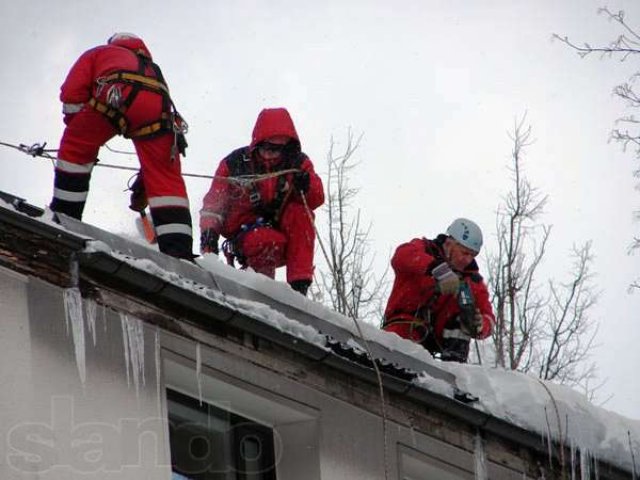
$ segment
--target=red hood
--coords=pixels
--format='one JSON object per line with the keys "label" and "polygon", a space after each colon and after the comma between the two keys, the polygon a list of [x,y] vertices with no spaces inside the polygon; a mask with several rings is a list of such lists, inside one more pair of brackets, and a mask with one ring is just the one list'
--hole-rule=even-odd
{"label": "red hood", "polygon": [[253,130],[250,147],[252,151],[260,142],[274,136],[285,136],[295,140],[298,145],[300,144],[298,136],[294,124],[288,111],[284,108],[273,108],[269,109],[264,109],[260,112]]}
{"label": "red hood", "polygon": [[114,35],[109,39],[108,44],[122,47],[126,48],[151,60],[152,60],[151,54],[143,40],[138,37],[132,34],[123,34],[119,33]]}

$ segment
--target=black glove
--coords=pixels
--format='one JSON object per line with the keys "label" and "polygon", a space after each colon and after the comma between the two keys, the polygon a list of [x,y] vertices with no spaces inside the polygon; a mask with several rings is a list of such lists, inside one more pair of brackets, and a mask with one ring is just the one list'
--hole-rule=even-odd
{"label": "black glove", "polygon": [[188,146],[185,135],[182,133],[177,133],[176,136],[176,142],[178,150],[178,151],[182,156],[186,156],[186,149]]}
{"label": "black glove", "polygon": [[458,293],[460,282],[458,275],[453,271],[447,262],[442,262],[431,270],[431,273],[437,283],[438,291],[443,294],[451,294],[453,295]]}
{"label": "black glove", "polygon": [[309,190],[310,182],[310,177],[309,172],[305,171],[296,172],[293,176],[293,184],[296,189],[301,193],[305,193]]}
{"label": "black glove", "polygon": [[200,249],[202,254],[208,253],[212,253],[216,255],[219,253],[218,244],[219,234],[212,229],[207,229],[201,232],[201,244]]}
{"label": "black glove", "polygon": [[70,124],[76,114],[74,113],[66,113],[68,114],[64,114],[63,119],[64,124],[67,126]]}
{"label": "black glove", "polygon": [[477,338],[482,332],[484,324],[482,315],[478,309],[476,309],[475,313],[471,316],[463,321],[461,318],[461,330],[466,333],[473,338]]}
{"label": "black glove", "polygon": [[139,212],[143,212],[148,205],[148,202],[141,173],[138,173],[134,182],[129,186],[129,190],[131,191],[129,208],[134,211]]}

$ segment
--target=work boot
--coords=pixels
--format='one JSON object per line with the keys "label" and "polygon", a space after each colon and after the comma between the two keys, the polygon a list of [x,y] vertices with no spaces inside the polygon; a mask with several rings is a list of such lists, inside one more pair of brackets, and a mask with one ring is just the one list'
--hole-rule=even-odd
{"label": "work boot", "polygon": [[192,253],[192,236],[181,234],[162,234],[157,237],[158,247],[161,252],[176,258],[187,260],[193,263],[196,256]]}
{"label": "work boot", "polygon": [[295,280],[291,282],[290,283],[291,288],[296,291],[300,293],[304,296],[306,296],[310,285],[311,285],[311,280],[307,280],[303,279],[304,280]]}

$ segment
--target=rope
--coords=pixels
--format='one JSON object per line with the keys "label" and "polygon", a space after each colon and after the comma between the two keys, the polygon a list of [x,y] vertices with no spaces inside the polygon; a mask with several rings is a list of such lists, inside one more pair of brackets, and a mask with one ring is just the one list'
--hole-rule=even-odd
{"label": "rope", "polygon": [[126,151],[112,148],[107,144],[103,145],[110,151],[118,154],[129,155],[134,156],[132,155],[136,155],[136,153],[134,152]]}
{"label": "rope", "polygon": [[51,149],[45,149],[46,143],[45,141],[41,146],[38,142],[30,146],[23,144],[15,145],[3,142],[0,142],[0,146],[1,145],[15,149],[34,157],[38,156],[51,159],[56,159],[50,155],[50,152],[57,152],[57,150]]}
{"label": "rope", "polygon": [[[562,478],[563,480],[566,478],[565,465],[565,453],[564,451],[565,447],[564,443],[566,439],[564,438],[559,409],[558,405],[554,396],[551,391],[541,379],[537,378],[536,379],[542,386],[545,389],[551,400],[553,408],[555,412],[558,429],[558,440],[559,446],[558,450],[561,469]],[[551,427],[548,425],[549,431]]]}
{"label": "rope", "polygon": [[[385,479],[388,479],[388,468],[389,462],[387,420],[386,404],[384,396],[384,391],[381,372],[373,355],[368,342],[363,333],[360,325],[349,303],[343,298],[344,303],[348,308],[350,316],[354,322],[359,336],[363,343],[367,353],[371,359],[376,376],[378,384],[381,406],[381,410],[383,434],[384,467],[385,475]],[[328,254],[317,229],[311,210],[308,205],[306,195],[301,191],[299,192],[304,204],[305,210],[314,230],[325,259],[327,265],[331,266]],[[334,270],[330,268],[333,277],[336,284],[338,279]]]}
{"label": "rope", "polygon": [[629,430],[627,431],[628,437],[629,446],[632,462],[632,480],[636,480],[637,476],[636,473],[636,467],[635,454],[634,454],[632,442],[631,437],[631,433]]}
{"label": "rope", "polygon": [[[243,175],[232,177],[225,177],[200,174],[184,173],[180,174],[184,177],[211,179],[218,179],[218,180],[237,184],[242,187],[254,182],[276,177],[300,171],[296,169],[287,169],[279,171],[262,174]],[[16,145],[0,141],[0,145],[15,149],[33,157],[40,157],[52,160],[57,160],[56,156],[51,155],[51,153],[57,153],[58,149],[45,149],[46,141],[42,144],[36,143],[30,146],[23,144]],[[97,162],[95,166],[128,171],[140,171],[139,167],[131,167]],[[105,145],[111,151],[119,154],[134,155],[134,152],[129,152],[117,150]]]}

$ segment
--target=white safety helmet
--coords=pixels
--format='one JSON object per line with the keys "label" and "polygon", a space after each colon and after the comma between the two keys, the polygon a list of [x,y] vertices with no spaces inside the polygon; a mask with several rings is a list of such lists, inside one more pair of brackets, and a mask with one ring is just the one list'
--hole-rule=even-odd
{"label": "white safety helmet", "polygon": [[482,233],[480,227],[474,222],[465,218],[458,218],[451,223],[451,224],[447,229],[446,234],[448,235],[465,247],[470,249],[477,253],[479,253],[483,243]]}

